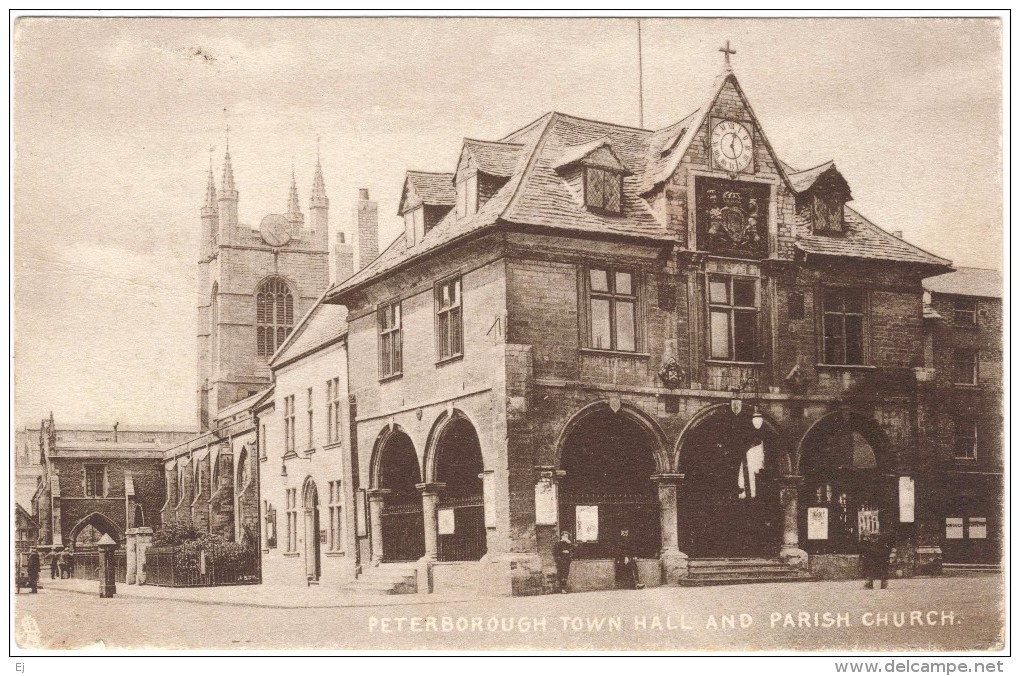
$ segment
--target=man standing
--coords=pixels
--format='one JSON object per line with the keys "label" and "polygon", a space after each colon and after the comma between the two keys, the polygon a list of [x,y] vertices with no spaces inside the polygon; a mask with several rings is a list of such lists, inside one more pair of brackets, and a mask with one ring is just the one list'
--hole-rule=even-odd
{"label": "man standing", "polygon": [[58,577],[59,565],[59,554],[54,548],[49,554],[49,561],[50,567],[51,579],[55,579]]}
{"label": "man standing", "polygon": [[568,593],[568,585],[569,571],[572,559],[574,553],[575,545],[572,541],[569,531],[564,530],[561,534],[561,538],[557,543],[554,555],[557,571],[558,585],[561,593]]}
{"label": "man standing", "polygon": [[66,549],[59,554],[58,568],[59,570],[59,575],[61,579],[70,578],[69,552]]}
{"label": "man standing", "polygon": [[37,549],[33,548],[30,553],[28,558],[27,569],[28,583],[32,593],[37,593],[41,565],[39,553]]}
{"label": "man standing", "polygon": [[621,585],[626,589],[641,589],[645,586],[638,581],[638,572],[636,559],[633,555],[632,547],[630,541],[628,528],[620,531],[620,541],[618,553],[615,562],[615,574],[617,585]]}

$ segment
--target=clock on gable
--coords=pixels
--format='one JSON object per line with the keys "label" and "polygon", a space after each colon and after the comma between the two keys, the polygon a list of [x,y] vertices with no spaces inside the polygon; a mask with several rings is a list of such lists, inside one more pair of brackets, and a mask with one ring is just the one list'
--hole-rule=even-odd
{"label": "clock on gable", "polygon": [[744,123],[732,120],[722,120],[715,125],[711,134],[711,152],[715,166],[729,172],[734,173],[743,171],[750,165],[753,158],[753,142],[750,130]]}

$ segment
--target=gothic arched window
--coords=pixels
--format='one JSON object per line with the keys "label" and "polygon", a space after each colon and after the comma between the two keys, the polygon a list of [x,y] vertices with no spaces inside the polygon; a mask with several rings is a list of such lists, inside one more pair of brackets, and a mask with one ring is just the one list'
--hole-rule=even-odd
{"label": "gothic arched window", "polygon": [[294,317],[293,295],[285,281],[277,276],[263,281],[256,291],[256,324],[257,354],[261,357],[269,357],[273,355],[293,329]]}

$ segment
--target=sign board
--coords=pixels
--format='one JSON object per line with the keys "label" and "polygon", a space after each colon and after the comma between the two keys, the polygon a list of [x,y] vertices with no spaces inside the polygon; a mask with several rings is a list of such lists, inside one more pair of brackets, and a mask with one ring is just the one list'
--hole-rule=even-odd
{"label": "sign board", "polygon": [[368,507],[367,500],[367,491],[364,489],[358,489],[355,502],[356,524],[357,537],[364,537],[368,535],[367,518]]}
{"label": "sign board", "polygon": [[483,483],[484,517],[485,528],[491,528],[496,527],[495,500],[495,491],[494,472],[484,472],[481,476]]}
{"label": "sign board", "polygon": [[969,520],[969,530],[968,535],[970,539],[987,539],[987,519],[984,517],[971,517]]}
{"label": "sign board", "polygon": [[955,517],[948,517],[946,520],[946,539],[963,539],[964,534],[963,531],[963,518]]}
{"label": "sign board", "polygon": [[438,535],[451,535],[455,533],[455,510],[451,508],[443,508],[438,510]]}
{"label": "sign board", "polygon": [[319,541],[322,545],[327,543],[327,531],[323,529],[319,531]]}
{"label": "sign board", "polygon": [[899,514],[901,523],[913,523],[915,519],[915,486],[913,478],[908,476],[901,476],[899,479]]}
{"label": "sign board", "polygon": [[598,506],[591,506],[577,505],[575,508],[575,518],[576,542],[596,542],[598,539],[599,526],[598,525]]}
{"label": "sign board", "polygon": [[809,507],[807,511],[807,537],[811,540],[828,540],[828,508],[822,507]]}
{"label": "sign board", "polygon": [[535,486],[535,503],[536,525],[549,525],[556,526],[558,523],[557,486],[553,481],[538,481]]}

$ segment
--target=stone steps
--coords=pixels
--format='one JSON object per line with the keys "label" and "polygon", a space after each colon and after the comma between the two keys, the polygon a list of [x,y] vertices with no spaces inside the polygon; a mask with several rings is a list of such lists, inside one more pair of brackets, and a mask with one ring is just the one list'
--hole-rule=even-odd
{"label": "stone steps", "polygon": [[417,572],[415,568],[400,564],[382,564],[376,567],[367,569],[359,578],[343,586],[345,590],[354,593],[370,595],[417,594]]}
{"label": "stone steps", "polygon": [[688,576],[680,581],[680,585],[689,587],[734,584],[811,581],[815,578],[808,573],[777,560],[757,558],[714,558],[712,559],[693,559],[689,561]]}
{"label": "stone steps", "polygon": [[942,575],[960,575],[987,574],[1001,574],[1002,569],[1000,564],[961,563],[942,563]]}

